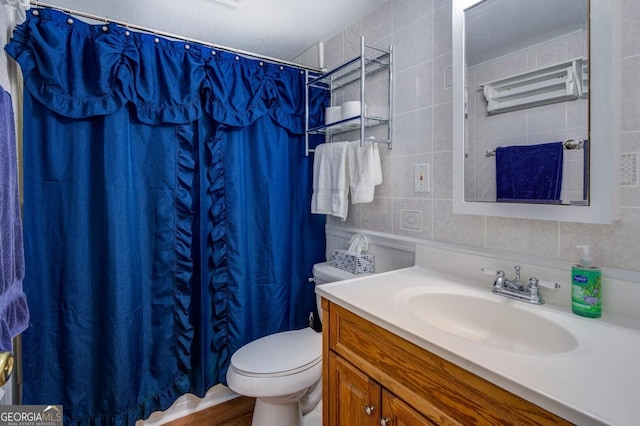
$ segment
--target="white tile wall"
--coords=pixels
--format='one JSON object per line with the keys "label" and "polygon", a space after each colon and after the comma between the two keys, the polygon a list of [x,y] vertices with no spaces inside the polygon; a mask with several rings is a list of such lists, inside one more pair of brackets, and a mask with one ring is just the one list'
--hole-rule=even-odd
{"label": "white tile wall", "polygon": [[[377,191],[374,203],[350,206],[349,217],[345,223],[329,218],[328,222],[332,225],[386,233],[423,241],[441,242],[546,258],[573,261],[576,257],[575,244],[590,244],[596,262],[602,266],[630,271],[640,279],[640,260],[640,187],[624,187],[622,198],[622,220],[612,225],[598,225],[460,215],[452,214],[451,171],[451,89],[445,87],[446,68],[451,66],[451,0],[390,0],[375,11],[325,42],[326,65],[330,67],[356,54],[359,34],[365,34],[367,41],[385,46],[392,42],[396,60],[394,149],[388,152],[382,148],[385,185]],[[640,20],[640,0],[623,0],[624,4],[624,54],[622,75],[613,78],[623,78],[622,152],[640,152]],[[413,183],[408,171],[416,164],[430,161],[433,178],[431,193],[416,193],[412,191]],[[561,56],[572,56],[580,46],[569,45],[563,48],[555,47],[538,55],[529,55],[521,60],[523,66]],[[422,231],[403,230],[401,210],[422,211]],[[476,126],[476,138],[489,140],[494,137],[492,128]],[[517,132],[509,123],[502,123],[498,130],[501,135]],[[491,69],[483,78],[493,78],[495,70]],[[545,128],[540,128],[541,136],[547,137]],[[470,153],[484,148],[470,148]],[[542,122],[546,117],[540,116],[537,122]]]}

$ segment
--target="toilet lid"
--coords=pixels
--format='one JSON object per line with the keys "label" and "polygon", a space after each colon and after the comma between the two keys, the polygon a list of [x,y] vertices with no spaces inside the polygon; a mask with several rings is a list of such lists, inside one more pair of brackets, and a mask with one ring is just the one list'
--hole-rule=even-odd
{"label": "toilet lid", "polygon": [[283,375],[290,374],[307,369],[321,360],[322,350],[322,335],[310,328],[299,330],[281,332],[263,337],[247,344],[234,353],[231,359],[231,366],[241,374],[252,375]]}

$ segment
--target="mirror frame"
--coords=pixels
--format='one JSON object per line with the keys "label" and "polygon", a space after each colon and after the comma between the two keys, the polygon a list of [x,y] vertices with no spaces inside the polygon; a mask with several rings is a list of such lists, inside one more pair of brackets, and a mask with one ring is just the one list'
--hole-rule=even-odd
{"label": "mirror frame", "polygon": [[464,115],[465,55],[464,10],[484,0],[452,0],[453,62],[453,214],[464,214],[587,223],[610,224],[619,218],[620,191],[619,174],[621,102],[622,5],[620,0],[589,0],[589,137],[590,143],[589,186],[589,206],[565,205],[550,205],[465,201],[464,190],[464,129],[465,119]]}

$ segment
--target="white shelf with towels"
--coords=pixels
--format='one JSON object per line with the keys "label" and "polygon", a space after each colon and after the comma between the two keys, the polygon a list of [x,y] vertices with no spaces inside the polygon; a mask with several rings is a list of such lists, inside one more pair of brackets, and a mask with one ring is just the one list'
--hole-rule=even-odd
{"label": "white shelf with towels", "polygon": [[587,60],[583,58],[577,58],[568,61],[485,83],[481,85],[485,97],[488,103],[487,111],[492,114],[524,108],[586,97],[588,93],[588,75],[585,71]]}

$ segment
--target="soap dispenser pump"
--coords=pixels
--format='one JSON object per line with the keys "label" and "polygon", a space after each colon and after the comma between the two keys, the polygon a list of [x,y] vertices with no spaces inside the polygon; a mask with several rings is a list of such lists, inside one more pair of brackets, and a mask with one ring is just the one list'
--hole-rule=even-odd
{"label": "soap dispenser pump", "polygon": [[582,251],[580,257],[579,263],[572,267],[572,312],[583,317],[596,318],[601,317],[601,299],[602,295],[601,282],[601,270],[593,265],[593,261],[589,254],[589,246],[584,245],[580,245],[575,247]]}

